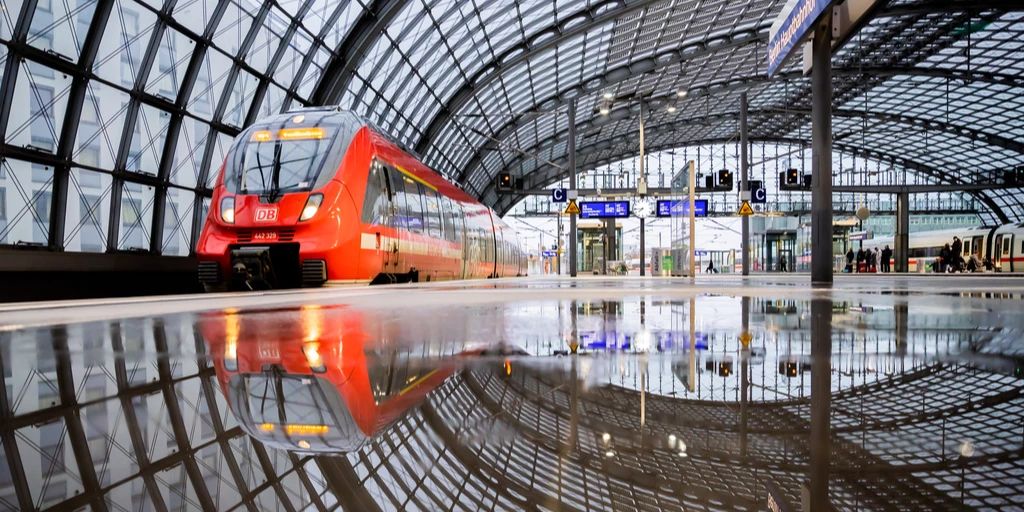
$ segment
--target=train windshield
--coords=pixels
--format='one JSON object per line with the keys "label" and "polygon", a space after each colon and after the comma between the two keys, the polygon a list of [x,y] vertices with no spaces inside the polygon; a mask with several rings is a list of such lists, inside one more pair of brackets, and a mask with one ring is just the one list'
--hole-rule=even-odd
{"label": "train windshield", "polygon": [[279,374],[261,374],[243,375],[237,384],[241,384],[242,390],[241,397],[245,402],[251,421],[257,425],[263,424],[278,425],[292,424],[315,425],[329,425],[335,423],[330,415],[331,404],[317,378],[310,376],[292,376]]}
{"label": "train windshield", "polygon": [[284,193],[308,191],[322,186],[333,177],[348,145],[358,128],[358,122],[354,116],[336,115],[315,118],[300,115],[257,125],[244,132],[236,144],[225,178],[225,185],[229,192],[277,197]]}

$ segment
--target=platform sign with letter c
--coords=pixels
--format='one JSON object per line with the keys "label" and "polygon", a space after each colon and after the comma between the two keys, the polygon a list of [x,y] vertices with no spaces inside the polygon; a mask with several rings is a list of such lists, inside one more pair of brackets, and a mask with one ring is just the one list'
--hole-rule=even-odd
{"label": "platform sign with letter c", "polygon": [[758,181],[752,180],[749,181],[751,194],[751,203],[756,204],[766,204],[767,200],[767,192],[763,181]]}
{"label": "platform sign with letter c", "polygon": [[552,202],[557,203],[565,203],[567,200],[567,190],[564,188],[554,188],[551,193]]}

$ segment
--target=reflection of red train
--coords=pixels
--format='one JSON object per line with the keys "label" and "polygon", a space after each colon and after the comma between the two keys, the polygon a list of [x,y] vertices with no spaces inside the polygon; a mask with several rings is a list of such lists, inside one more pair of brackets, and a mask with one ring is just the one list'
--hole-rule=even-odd
{"label": "reflection of red train", "polygon": [[229,151],[213,193],[212,205],[198,244],[199,278],[209,288],[267,288],[304,285],[318,286],[328,282],[378,282],[419,281],[525,275],[526,262],[513,231],[488,209],[351,113],[334,109],[308,109],[261,120],[240,134]]}
{"label": "reflection of red train", "polygon": [[372,437],[418,404],[457,369],[462,356],[481,353],[464,351],[456,357],[424,359],[422,346],[417,349],[415,358],[411,352],[377,346],[368,337],[359,314],[347,309],[308,306],[298,310],[272,311],[249,315],[227,312],[206,316],[201,322],[201,331],[214,364],[219,383],[232,411],[245,431],[265,444],[285,450],[325,453],[353,451],[370,441]]}

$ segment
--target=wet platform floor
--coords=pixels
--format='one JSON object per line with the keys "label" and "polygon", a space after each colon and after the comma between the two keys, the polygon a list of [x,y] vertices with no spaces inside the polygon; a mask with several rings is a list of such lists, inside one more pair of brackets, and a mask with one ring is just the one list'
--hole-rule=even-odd
{"label": "wet platform floor", "polygon": [[889,510],[1019,509],[1024,500],[1024,279],[987,276],[841,276],[830,290],[810,288],[806,276],[717,277],[701,279],[541,278],[402,286],[0,306],[0,353],[6,392],[0,396],[0,510],[613,510],[745,510],[786,509]]}

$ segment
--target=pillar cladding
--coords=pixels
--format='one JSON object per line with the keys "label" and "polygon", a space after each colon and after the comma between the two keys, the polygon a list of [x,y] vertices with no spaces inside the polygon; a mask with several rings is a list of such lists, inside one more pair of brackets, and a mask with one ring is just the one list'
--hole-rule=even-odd
{"label": "pillar cladding", "polygon": [[831,125],[832,105],[831,60],[831,17],[826,15],[814,31],[813,40],[812,99],[812,152],[813,166],[811,219],[812,223],[811,252],[811,273],[812,283],[823,285],[831,285],[833,281],[832,227],[832,129]]}
{"label": "pillar cladding", "polygon": [[909,272],[909,220],[910,196],[908,191],[904,191],[897,194],[897,208],[896,225],[894,241],[894,246],[895,272]]}

